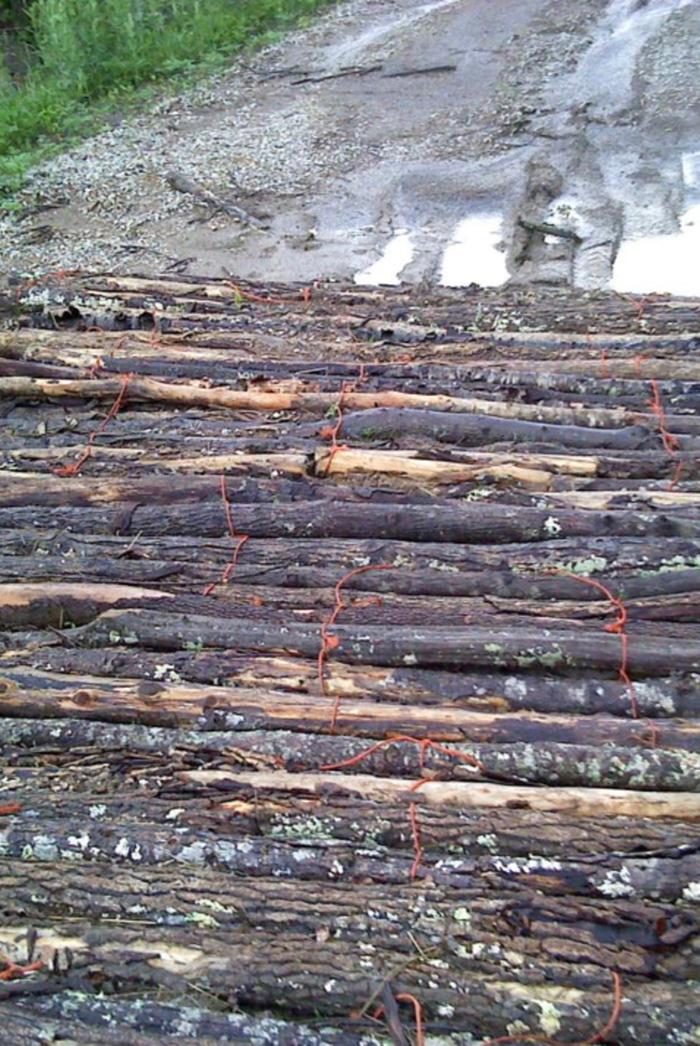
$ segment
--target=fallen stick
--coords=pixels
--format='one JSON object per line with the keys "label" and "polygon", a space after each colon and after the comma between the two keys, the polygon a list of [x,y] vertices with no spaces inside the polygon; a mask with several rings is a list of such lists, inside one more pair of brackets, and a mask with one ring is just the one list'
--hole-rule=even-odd
{"label": "fallen stick", "polygon": [[180,172],[176,171],[171,171],[165,174],[165,180],[172,189],[183,194],[190,195],[216,212],[222,212],[234,218],[243,224],[253,226],[259,229],[265,229],[270,227],[249,212],[223,198],[216,195],[205,189]]}
{"label": "fallen stick", "polygon": [[[167,382],[145,377],[133,377],[128,384],[128,400],[171,403],[183,406],[198,406],[236,410],[253,410],[267,412],[299,410],[315,413],[322,413],[337,406],[338,392],[260,392],[253,389],[240,390],[223,387],[213,388],[189,382]],[[380,407],[422,409],[468,413],[484,413],[497,417],[544,421],[546,408],[537,406],[499,404],[493,401],[440,395],[406,393],[389,390],[379,390],[375,392],[346,392],[343,396],[343,408],[350,410],[366,410]],[[69,379],[53,379],[24,376],[0,377],[0,397],[26,399],[115,399],[122,388],[119,378]],[[636,411],[621,416],[626,420],[648,419],[651,424],[656,424],[652,414]],[[566,413],[557,408],[556,419],[563,420],[575,417],[580,420],[580,412]],[[591,421],[610,421],[612,412],[600,416],[592,415]]]}

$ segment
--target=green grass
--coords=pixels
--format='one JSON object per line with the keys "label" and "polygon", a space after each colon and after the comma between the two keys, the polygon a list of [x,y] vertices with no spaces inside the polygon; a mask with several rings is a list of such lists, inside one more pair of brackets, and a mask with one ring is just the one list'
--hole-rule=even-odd
{"label": "green grass", "polygon": [[29,166],[101,126],[107,113],[117,107],[131,106],[153,96],[154,87],[176,79],[178,88],[198,75],[221,68],[233,51],[269,40],[271,35],[298,23],[334,0],[34,0],[29,9],[29,35],[33,57],[29,72],[20,83],[15,83],[0,63],[0,194],[8,195],[20,188]]}

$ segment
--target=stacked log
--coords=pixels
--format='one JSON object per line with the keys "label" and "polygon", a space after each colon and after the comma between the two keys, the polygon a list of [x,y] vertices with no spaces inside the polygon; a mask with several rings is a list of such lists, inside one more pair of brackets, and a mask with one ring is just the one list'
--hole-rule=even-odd
{"label": "stacked log", "polygon": [[524,290],[465,293],[253,286],[222,281],[101,277],[57,278],[16,288],[0,342],[0,729],[3,773],[0,800],[0,1013],[12,1042],[124,1040],[155,1045],[178,1040],[322,1044],[524,1042],[693,1043],[699,1026],[700,761],[700,302]]}

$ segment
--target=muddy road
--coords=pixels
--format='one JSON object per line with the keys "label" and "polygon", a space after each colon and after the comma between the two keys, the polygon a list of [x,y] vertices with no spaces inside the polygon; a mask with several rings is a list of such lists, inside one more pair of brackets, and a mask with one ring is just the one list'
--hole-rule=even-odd
{"label": "muddy road", "polygon": [[113,128],[35,171],[22,197],[24,210],[1,224],[3,273],[75,268],[149,272],[177,271],[267,279],[355,278],[362,282],[502,283],[508,280],[700,294],[700,3],[690,0],[461,0],[351,0],[327,11],[309,30],[292,34],[281,44],[234,61],[230,71],[184,95],[164,98],[147,114],[115,120]]}

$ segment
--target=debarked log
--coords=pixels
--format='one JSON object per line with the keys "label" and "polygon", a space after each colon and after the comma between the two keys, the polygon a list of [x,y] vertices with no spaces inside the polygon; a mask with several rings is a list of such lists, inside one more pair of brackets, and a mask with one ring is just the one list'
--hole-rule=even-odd
{"label": "debarked log", "polygon": [[[204,684],[278,690],[295,693],[315,693],[318,688],[318,659],[287,658],[218,650],[172,651],[166,659],[151,651],[115,647],[88,649],[65,646],[0,654],[0,694],[6,695],[20,688],[37,698],[40,691],[51,691],[48,703],[61,699],[52,691],[77,692],[98,685],[116,685],[117,680]],[[600,674],[555,677],[548,674],[469,672],[465,673],[407,667],[390,668],[350,665],[331,660],[325,666],[324,679],[328,696],[435,706],[444,704],[465,709],[495,713],[523,711],[585,715],[604,714],[629,718],[632,714],[629,687],[624,683],[600,678]],[[635,693],[640,717],[662,718],[700,718],[700,675],[687,674],[635,681]],[[178,720],[164,709],[158,720],[152,708],[147,721],[173,726]]]}
{"label": "debarked log", "polygon": [[[366,392],[347,390],[343,393],[298,392],[271,392],[223,387],[213,388],[191,382],[168,382],[146,377],[131,377],[127,383],[117,378],[67,379],[13,376],[0,378],[0,398],[29,399],[99,399],[116,400],[122,393],[127,401],[168,403],[186,407],[199,406],[232,410],[252,410],[268,412],[300,410],[319,415],[338,406],[339,396],[345,409],[362,411],[374,408],[398,408],[475,413],[495,412],[496,408],[488,401],[447,396],[398,392],[389,390]],[[631,364],[616,360],[614,365],[620,376],[640,377]],[[568,361],[560,368],[576,373],[574,362]],[[649,369],[649,378],[660,377],[659,366]],[[675,364],[685,378],[690,364]],[[700,362],[692,375],[692,380],[700,380]],[[669,364],[662,360],[663,377],[668,377]],[[528,361],[520,367],[512,366],[515,371],[532,366]],[[511,417],[505,410],[502,416]]]}
{"label": "debarked log", "polygon": [[681,793],[646,792],[621,789],[546,787],[493,784],[481,782],[449,782],[426,780],[419,791],[411,790],[407,780],[375,777],[367,774],[346,775],[335,772],[305,772],[291,773],[281,770],[265,770],[257,772],[220,770],[182,771],[179,776],[184,783],[206,786],[230,783],[263,790],[292,790],[320,794],[326,788],[338,787],[352,794],[377,801],[405,799],[434,806],[450,806],[458,809],[514,806],[537,811],[575,813],[578,817],[625,816],[670,819],[679,818],[693,822],[700,822],[700,796],[697,792]]}
{"label": "debarked log", "polygon": [[[164,660],[155,679],[113,681],[102,678],[85,678],[77,689],[70,679],[41,680],[41,686],[31,687],[31,675],[16,683],[9,674],[0,680],[3,714],[21,718],[78,718],[116,723],[136,722],[156,726],[191,725],[206,731],[291,730],[297,732],[329,733],[335,699],[322,694],[302,694],[247,687],[227,687],[165,682],[173,668]],[[614,745],[631,748],[645,747],[696,752],[700,727],[698,719],[636,722],[631,694],[627,694],[629,718],[594,715],[581,716],[565,711],[555,713],[480,711],[449,705],[411,705],[377,701],[361,696],[344,696],[338,692],[337,729],[347,735],[381,739],[383,748],[391,737],[426,738],[446,743],[533,744]]]}

